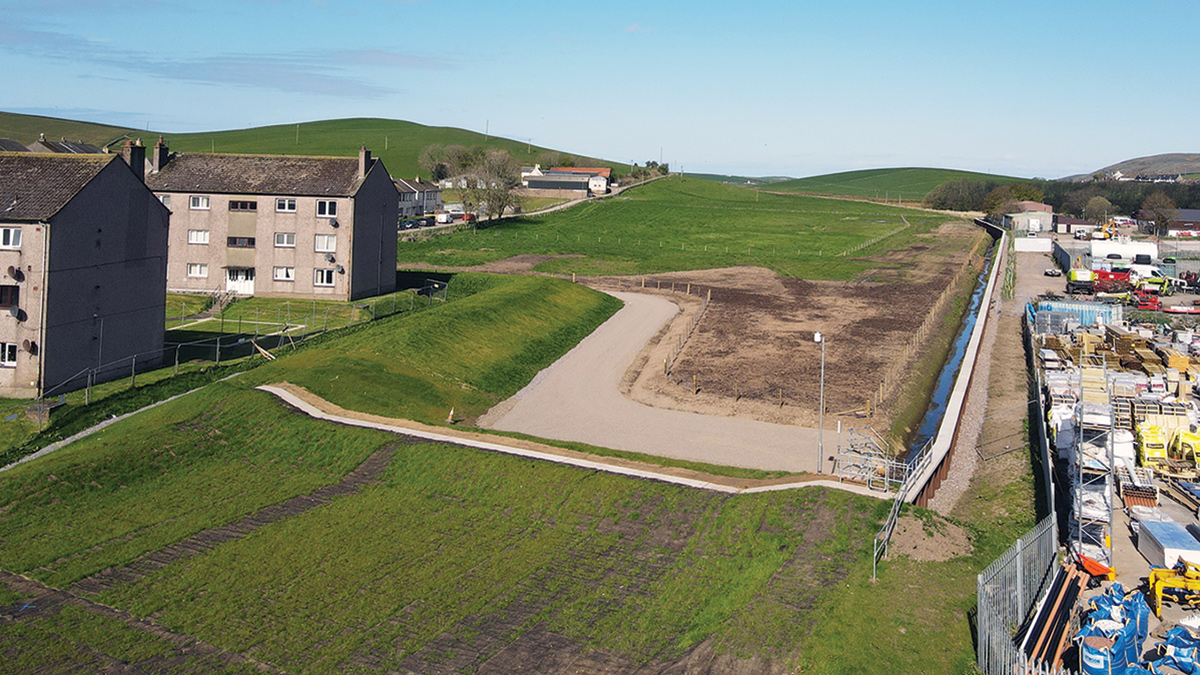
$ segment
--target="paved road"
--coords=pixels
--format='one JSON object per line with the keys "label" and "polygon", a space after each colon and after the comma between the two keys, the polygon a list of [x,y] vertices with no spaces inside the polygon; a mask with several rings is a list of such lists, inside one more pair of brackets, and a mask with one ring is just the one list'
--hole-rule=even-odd
{"label": "paved road", "polygon": [[[618,392],[622,376],[649,339],[679,311],[675,304],[656,296],[626,293],[611,293],[626,303],[625,307],[563,357],[537,376],[529,385],[481,419],[479,425],[501,430],[525,433],[544,438],[571,441],[677,459],[756,469],[817,472],[818,430],[726,417],[716,417],[650,407],[630,400]],[[832,468],[829,458],[836,446],[835,434],[827,432],[825,472]]]}

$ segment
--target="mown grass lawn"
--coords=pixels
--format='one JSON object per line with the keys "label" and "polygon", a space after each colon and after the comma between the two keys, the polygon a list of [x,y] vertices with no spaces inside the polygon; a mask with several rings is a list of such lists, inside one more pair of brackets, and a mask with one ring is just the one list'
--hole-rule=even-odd
{"label": "mown grass lawn", "polygon": [[[426,263],[444,267],[476,265],[521,254],[580,256],[549,261],[534,268],[543,272],[630,275],[751,265],[769,268],[784,276],[811,279],[852,280],[868,270],[888,266],[886,261],[868,260],[942,224],[947,218],[943,215],[867,203],[788,195],[764,194],[708,181],[675,176],[627,191],[619,197],[597,201],[543,216],[503,220],[494,226],[398,244],[398,264]],[[852,250],[881,236],[882,240],[861,250]],[[905,218],[911,226],[890,237],[905,225]]]}

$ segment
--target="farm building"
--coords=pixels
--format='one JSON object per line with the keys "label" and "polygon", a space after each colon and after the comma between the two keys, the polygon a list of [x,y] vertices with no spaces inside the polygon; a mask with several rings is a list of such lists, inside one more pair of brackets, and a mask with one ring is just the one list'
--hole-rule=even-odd
{"label": "farm building", "polygon": [[[1177,209],[1166,234],[1170,237],[1200,237],[1200,209]],[[1153,214],[1146,211],[1139,211],[1136,220],[1139,230],[1145,233],[1154,233],[1155,225]]]}
{"label": "farm building", "polygon": [[1053,217],[1052,213],[1038,210],[1004,215],[1003,225],[1014,231],[1025,232],[1032,234],[1047,231],[1051,228]]}
{"label": "farm building", "polygon": [[[0,215],[0,345],[0,396],[32,398],[81,388],[89,382],[129,376],[132,366],[155,367],[161,360],[165,314],[168,211],[142,182],[138,160],[133,169],[114,154],[59,154],[24,152],[0,152],[0,197],[8,207]],[[140,161],[145,150],[137,147],[131,154]]]}
{"label": "farm building", "polygon": [[350,300],[387,293],[395,289],[396,227],[398,216],[398,191],[384,165],[363,147],[357,158],[191,153],[171,153],[160,138],[151,155],[147,183],[171,210],[170,247],[166,276],[169,289],[196,292],[227,292],[243,295]]}
{"label": "farm building", "polygon": [[1081,232],[1088,235],[1099,228],[1098,224],[1090,221],[1065,215],[1054,215],[1053,220],[1054,224],[1053,231],[1057,233],[1074,235]]}

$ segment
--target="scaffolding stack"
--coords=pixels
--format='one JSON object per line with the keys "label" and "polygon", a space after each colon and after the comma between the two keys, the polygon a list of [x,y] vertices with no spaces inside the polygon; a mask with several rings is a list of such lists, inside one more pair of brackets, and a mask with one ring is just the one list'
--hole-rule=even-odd
{"label": "scaffolding stack", "polygon": [[1102,368],[1083,368],[1081,376],[1081,404],[1077,411],[1075,447],[1068,471],[1071,482],[1072,506],[1068,522],[1068,538],[1074,553],[1091,558],[1110,568],[1113,566],[1112,548],[1114,491],[1113,424],[1113,408],[1110,403],[1106,373]]}
{"label": "scaffolding stack", "polygon": [[835,470],[840,482],[849,482],[864,485],[871,489],[886,492],[897,490],[903,484],[910,466],[902,461],[897,460],[896,455],[888,449],[887,444],[869,429],[850,429],[848,435],[848,447],[839,449],[835,466]]}

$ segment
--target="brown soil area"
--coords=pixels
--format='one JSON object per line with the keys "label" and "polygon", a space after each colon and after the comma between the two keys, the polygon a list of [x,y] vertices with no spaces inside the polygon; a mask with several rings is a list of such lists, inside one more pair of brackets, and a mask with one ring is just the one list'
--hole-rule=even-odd
{"label": "brown soil area", "polygon": [[890,544],[889,555],[903,555],[917,561],[943,561],[971,553],[972,547],[967,530],[947,520],[936,517],[929,523],[912,516],[902,516],[897,521]]}
{"label": "brown soil area", "polygon": [[[876,269],[863,276],[870,281],[830,282],[782,278],[770,270],[746,267],[619,278],[591,278],[584,281],[595,288],[668,294],[681,306],[681,313],[640,356],[626,379],[627,392],[637,401],[660,407],[815,427],[819,405],[821,346],[813,342],[813,332],[820,331],[826,336],[825,385],[827,427],[840,417],[850,425],[888,429],[899,388],[894,386],[881,409],[871,409],[871,420],[866,423],[867,407],[891,366],[903,360],[905,348],[943,290],[955,280],[982,234],[970,224],[950,223],[933,233],[941,242],[918,243],[890,254],[886,262],[902,266]],[[684,340],[689,325],[711,290],[711,299],[695,330]],[[664,360],[669,362],[682,341],[683,347],[668,375],[664,373]]]}

